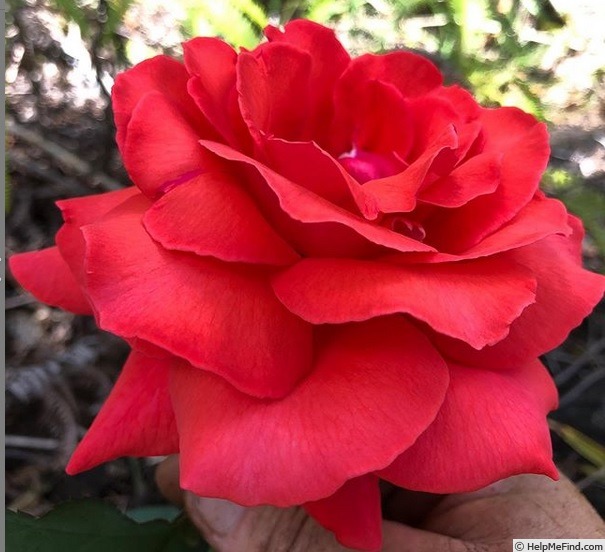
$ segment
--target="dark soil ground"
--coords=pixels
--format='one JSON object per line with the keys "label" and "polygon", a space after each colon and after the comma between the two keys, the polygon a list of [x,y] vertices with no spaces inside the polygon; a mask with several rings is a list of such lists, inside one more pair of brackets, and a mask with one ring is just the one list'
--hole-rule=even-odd
{"label": "dark soil ground", "polygon": [[[7,325],[6,505],[38,515],[64,499],[82,497],[105,497],[123,509],[162,502],[153,483],[153,467],[158,459],[121,459],[73,478],[63,474],[66,461],[107,395],[128,350],[119,339],[99,331],[91,319],[74,316],[40,304],[23,292],[7,273],[6,321]],[[7,43],[7,133],[9,197],[6,255],[49,246],[62,221],[55,200],[116,189],[129,183],[115,148],[111,109],[102,82],[103,74],[113,75],[123,64],[117,51],[98,49],[93,55],[89,74],[81,76],[65,44],[56,38],[56,22],[51,13],[32,2],[10,13]],[[600,512],[605,515],[605,466],[595,469],[576,438],[574,447],[569,446],[570,436],[555,423],[567,424],[603,446],[605,435],[605,303],[559,348],[545,357],[561,392],[561,408],[552,414],[555,455],[559,467],[575,481]],[[579,177],[576,185],[605,195],[604,148],[601,126],[603,102],[592,105],[590,114],[577,115],[584,108],[571,105],[552,130],[553,148],[552,167],[562,167]],[[595,271],[603,271],[605,260],[590,236],[585,243],[586,263]],[[581,162],[593,169],[587,178]]]}

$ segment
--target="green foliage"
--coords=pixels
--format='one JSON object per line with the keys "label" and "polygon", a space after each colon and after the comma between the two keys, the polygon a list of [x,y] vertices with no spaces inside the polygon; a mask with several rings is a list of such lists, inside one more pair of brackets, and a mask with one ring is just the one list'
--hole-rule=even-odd
{"label": "green foliage", "polygon": [[198,533],[185,518],[180,517],[171,523],[161,520],[138,523],[125,516],[108,504],[98,501],[75,501],[62,504],[44,516],[37,518],[24,514],[6,510],[6,551],[11,552],[64,552],[68,551],[89,552],[176,552],[209,552],[209,547],[202,540]]}
{"label": "green foliage", "polygon": [[605,256],[605,194],[600,191],[579,187],[570,189],[567,193],[562,194],[561,198],[572,213],[576,214],[583,220],[585,228],[594,241],[601,255]]}
{"label": "green foliage", "polygon": [[542,186],[545,190],[564,202],[568,210],[581,218],[588,234],[594,242],[601,256],[605,258],[605,195],[602,191],[590,188],[584,182],[580,176],[563,169],[548,169],[543,177]]}
{"label": "green foliage", "polygon": [[85,2],[81,0],[51,0],[50,4],[60,13],[67,22],[73,22],[77,24],[84,39],[93,39],[99,44],[111,44],[116,40],[120,26],[128,8],[133,4],[134,0],[98,0],[91,2]]}
{"label": "green foliage", "polygon": [[592,463],[598,469],[605,467],[605,447],[571,426],[557,422],[553,420],[549,420],[549,427],[558,435],[573,449],[584,458]]}
{"label": "green foliage", "polygon": [[185,30],[189,36],[206,35],[212,34],[223,37],[226,41],[235,46],[242,46],[248,48],[252,48],[258,44],[264,27],[268,24],[268,17],[262,8],[252,0],[227,0],[217,1],[177,0],[186,11]]}

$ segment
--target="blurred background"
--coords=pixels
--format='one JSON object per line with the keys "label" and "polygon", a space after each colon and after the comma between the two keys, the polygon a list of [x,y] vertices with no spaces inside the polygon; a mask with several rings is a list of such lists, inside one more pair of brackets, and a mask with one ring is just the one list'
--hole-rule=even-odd
{"label": "blurred background", "polygon": [[[121,188],[129,183],[115,146],[110,94],[115,75],[142,60],[162,52],[179,58],[182,41],[195,35],[220,36],[235,46],[251,48],[261,39],[263,26],[304,17],[332,26],[351,53],[407,48],[423,52],[441,67],[449,83],[458,82],[471,90],[483,105],[516,105],[549,123],[553,154],[542,187],[583,218],[588,232],[584,245],[585,264],[593,271],[605,271],[605,1],[593,0],[287,0],[8,0],[6,35],[6,163],[7,254],[50,246],[62,221],[53,201]],[[38,303],[7,274],[6,506],[39,515],[68,498],[103,497],[125,511],[153,507],[162,503],[152,482],[155,459],[121,459],[75,477],[66,477],[62,468],[109,391],[128,350],[120,340],[97,330],[90,319],[74,316]],[[565,343],[545,358],[561,392],[561,408],[550,416],[557,464],[573,479],[601,513],[605,513],[605,308],[603,303]]]}

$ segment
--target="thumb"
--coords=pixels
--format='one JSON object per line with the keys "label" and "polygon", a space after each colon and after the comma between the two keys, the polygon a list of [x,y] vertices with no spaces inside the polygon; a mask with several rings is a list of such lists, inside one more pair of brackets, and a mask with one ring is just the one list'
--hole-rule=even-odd
{"label": "thumb", "polygon": [[282,508],[267,506],[243,507],[229,501],[218,499],[203,498],[187,492],[185,496],[185,506],[191,520],[203,534],[210,545],[218,552],[279,552],[283,551],[296,552],[345,552],[349,550],[339,545],[332,534],[320,526],[300,507]]}
{"label": "thumb", "polygon": [[458,539],[435,533],[418,529],[395,522],[389,521],[383,521],[383,546],[380,552],[433,552],[437,551],[460,552],[469,552],[469,548],[468,544]]}

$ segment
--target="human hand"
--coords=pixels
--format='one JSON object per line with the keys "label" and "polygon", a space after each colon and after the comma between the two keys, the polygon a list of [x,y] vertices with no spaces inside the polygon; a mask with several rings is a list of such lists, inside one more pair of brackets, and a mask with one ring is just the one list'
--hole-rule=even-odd
{"label": "human hand", "polygon": [[[384,511],[386,519],[383,523],[383,552],[510,552],[513,538],[605,538],[605,524],[571,482],[563,476],[558,482],[536,475],[520,475],[498,482],[476,492],[441,497],[389,487],[384,494]],[[193,522],[217,552],[344,552],[348,550],[337,543],[333,535],[310,518],[302,508],[279,508],[268,506],[245,508],[225,500],[202,498],[180,490],[178,483],[178,457],[169,457],[158,469],[156,477],[161,491],[173,502],[183,504]]]}

